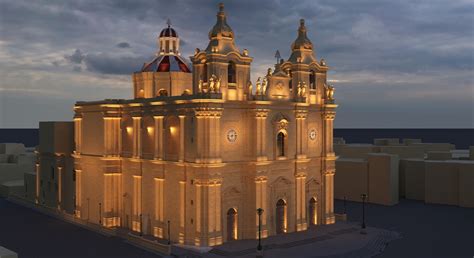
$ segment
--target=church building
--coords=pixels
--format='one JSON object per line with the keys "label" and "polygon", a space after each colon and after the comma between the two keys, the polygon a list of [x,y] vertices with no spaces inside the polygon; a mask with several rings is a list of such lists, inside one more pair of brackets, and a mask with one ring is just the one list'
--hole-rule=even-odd
{"label": "church building", "polygon": [[110,228],[120,227],[158,238],[168,238],[168,226],[172,242],[198,246],[212,246],[239,239],[257,239],[259,222],[257,209],[264,209],[261,215],[262,237],[304,230],[315,225],[335,223],[333,200],[333,185],[336,157],[333,150],[333,122],[335,115],[334,88],[326,83],[328,67],[323,58],[318,61],[313,44],[308,38],[304,20],[300,20],[289,59],[281,59],[259,79],[251,79],[251,66],[253,59],[249,50],[237,48],[236,35],[227,22],[224,5],[220,3],[215,26],[208,32],[209,44],[203,49],[196,48],[189,62],[181,56],[179,33],[169,24],[159,34],[156,56],[133,74],[133,99],[107,99],[99,101],[77,102],[74,108],[75,151],[74,156],[75,196],[75,217]]}

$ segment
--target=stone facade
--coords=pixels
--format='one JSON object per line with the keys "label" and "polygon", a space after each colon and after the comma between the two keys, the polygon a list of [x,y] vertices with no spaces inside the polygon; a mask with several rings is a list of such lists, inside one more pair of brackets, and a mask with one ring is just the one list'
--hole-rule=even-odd
{"label": "stone facade", "polygon": [[[332,131],[336,105],[332,96],[333,87],[326,85],[327,67],[323,59],[317,63],[312,44],[306,36],[304,21],[300,23],[297,40],[292,44],[292,57],[286,61],[282,60],[265,77],[254,84],[250,79],[250,67],[252,60],[247,50],[240,51],[235,45],[233,31],[227,23],[222,3],[215,24],[209,34],[209,46],[204,50],[197,49],[191,58],[193,70],[188,93],[168,89],[166,94],[137,95],[137,78],[146,75],[134,73],[134,100],[108,100],[93,102],[77,102],[75,108],[75,163],[76,185],[75,212],[77,217],[108,227],[122,227],[160,238],[167,238],[169,224],[172,241],[197,246],[211,246],[235,239],[256,239],[258,232],[257,208],[263,208],[262,222],[263,237],[280,233],[304,230],[314,224],[330,224],[335,222],[333,210],[333,181],[335,170]],[[155,80],[154,89],[164,88]]]}

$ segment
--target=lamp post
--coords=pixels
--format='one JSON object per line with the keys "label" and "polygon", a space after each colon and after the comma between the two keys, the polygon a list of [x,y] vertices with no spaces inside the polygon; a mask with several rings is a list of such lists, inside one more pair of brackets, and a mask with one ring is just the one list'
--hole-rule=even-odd
{"label": "lamp post", "polygon": [[142,218],[142,214],[139,215],[140,221],[140,234],[138,235],[142,236],[143,235],[142,232],[143,229],[142,225],[143,223]]}
{"label": "lamp post", "polygon": [[343,203],[343,214],[346,214],[346,196],[344,196]]}
{"label": "lamp post", "polygon": [[167,226],[168,240],[168,245],[172,244],[171,243],[170,234],[170,220],[167,221]]}
{"label": "lamp post", "polygon": [[367,197],[367,194],[361,194],[362,202],[362,221],[361,230],[361,234],[367,234],[366,230],[365,219],[365,201]]}
{"label": "lamp post", "polygon": [[87,221],[89,221],[90,216],[90,212],[89,214],[90,210],[90,200],[91,199],[87,198]]}
{"label": "lamp post", "polygon": [[258,256],[256,257],[261,257],[262,248],[261,241],[261,215],[263,214],[264,210],[262,208],[258,208],[257,210],[258,218],[258,239],[257,254]]}
{"label": "lamp post", "polygon": [[99,201],[99,225],[102,225],[102,223],[101,216],[102,218],[101,209],[101,204]]}

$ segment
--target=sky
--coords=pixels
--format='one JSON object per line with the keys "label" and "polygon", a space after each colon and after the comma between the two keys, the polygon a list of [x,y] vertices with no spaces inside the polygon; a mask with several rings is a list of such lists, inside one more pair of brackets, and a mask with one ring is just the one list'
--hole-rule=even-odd
{"label": "sky", "polygon": [[[309,37],[313,43],[318,60],[324,57],[331,69],[327,78],[336,87],[335,96],[338,106],[335,124],[335,128],[474,128],[474,0],[460,0],[392,1],[378,0],[262,0],[258,1],[246,0],[232,1],[224,1],[228,24],[234,29],[237,45],[241,50],[246,48],[254,59],[252,66],[252,80],[264,75],[267,68],[275,64],[274,53],[278,49],[285,60],[289,57],[291,43],[295,40],[300,18],[305,19]],[[188,60],[196,48],[206,48],[208,41],[208,32],[215,23],[218,1],[104,0],[46,1],[0,0],[0,128],[37,128],[39,121],[72,121],[74,102],[79,101],[132,97],[131,74],[140,69],[143,63],[151,60],[157,48],[156,39],[169,17],[181,40],[181,52]]]}

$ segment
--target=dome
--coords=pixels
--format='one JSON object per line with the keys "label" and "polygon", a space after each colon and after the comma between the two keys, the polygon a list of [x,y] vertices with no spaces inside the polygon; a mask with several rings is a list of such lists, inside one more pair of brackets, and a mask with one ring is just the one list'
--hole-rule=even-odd
{"label": "dome", "polygon": [[143,65],[141,72],[184,72],[188,73],[192,72],[187,63],[181,56],[173,55],[161,55],[156,57],[150,62]]}
{"label": "dome", "polygon": [[178,37],[176,31],[168,25],[168,27],[162,30],[159,37]]}

